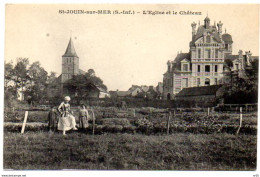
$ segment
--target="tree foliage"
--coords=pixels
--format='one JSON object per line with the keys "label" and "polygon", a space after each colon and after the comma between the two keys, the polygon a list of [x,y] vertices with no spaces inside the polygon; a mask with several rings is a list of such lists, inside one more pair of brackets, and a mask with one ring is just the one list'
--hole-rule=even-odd
{"label": "tree foliage", "polygon": [[258,97],[258,60],[256,60],[252,62],[252,67],[248,68],[246,68],[243,74],[243,77],[239,77],[237,73],[230,73],[232,74],[232,78],[231,83],[225,86],[225,93],[224,95],[225,103],[236,104],[256,103],[257,103]]}
{"label": "tree foliage", "polygon": [[5,64],[5,82],[4,86],[5,92],[5,102],[6,104],[10,103],[12,99],[16,99],[17,97],[17,93],[19,92],[23,94],[24,95],[24,99],[30,103],[37,103],[44,102],[46,98],[47,85],[50,81],[55,79],[55,73],[51,72],[51,73],[48,77],[48,75],[47,71],[42,67],[41,66],[40,62],[35,62],[30,65],[29,60],[28,58],[18,58],[16,63],[14,66],[12,62],[6,63]]}
{"label": "tree foliage", "polygon": [[83,75],[84,74],[78,75],[74,75],[72,79],[68,80],[65,84],[65,86],[69,91],[71,95],[74,95],[80,99],[82,98],[86,98],[90,96],[90,93],[93,88],[94,87],[98,87],[106,91],[107,91],[107,89],[106,85],[104,85],[102,80],[98,77],[92,74],[95,73],[93,69],[90,71]]}

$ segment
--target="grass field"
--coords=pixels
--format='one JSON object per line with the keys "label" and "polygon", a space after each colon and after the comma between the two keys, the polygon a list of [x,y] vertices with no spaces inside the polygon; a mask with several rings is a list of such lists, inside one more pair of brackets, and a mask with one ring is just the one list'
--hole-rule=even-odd
{"label": "grass field", "polygon": [[93,136],[82,133],[71,132],[65,137],[60,133],[51,134],[46,132],[28,132],[23,135],[17,133],[5,132],[4,137],[4,169],[80,169],[97,170],[101,169],[134,170],[256,170],[256,145],[257,139],[255,135],[246,135],[218,134],[200,134],[178,133],[167,136],[158,136],[154,135],[148,136],[140,134],[106,134]]}

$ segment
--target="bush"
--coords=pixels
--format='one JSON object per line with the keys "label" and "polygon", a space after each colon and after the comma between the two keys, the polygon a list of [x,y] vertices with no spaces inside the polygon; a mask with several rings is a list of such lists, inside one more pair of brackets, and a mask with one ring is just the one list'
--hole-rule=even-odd
{"label": "bush", "polygon": [[102,119],[101,121],[102,125],[118,125],[125,126],[129,126],[130,124],[129,120],[125,118],[109,118],[105,119]]}

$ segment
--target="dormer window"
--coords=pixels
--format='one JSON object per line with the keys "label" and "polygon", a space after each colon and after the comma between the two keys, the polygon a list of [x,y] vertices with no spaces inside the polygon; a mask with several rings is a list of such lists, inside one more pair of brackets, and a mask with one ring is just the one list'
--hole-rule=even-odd
{"label": "dormer window", "polygon": [[188,71],[188,64],[183,64],[183,71],[186,72]]}
{"label": "dormer window", "polygon": [[206,42],[209,43],[211,42],[211,39],[209,35],[206,37]]}

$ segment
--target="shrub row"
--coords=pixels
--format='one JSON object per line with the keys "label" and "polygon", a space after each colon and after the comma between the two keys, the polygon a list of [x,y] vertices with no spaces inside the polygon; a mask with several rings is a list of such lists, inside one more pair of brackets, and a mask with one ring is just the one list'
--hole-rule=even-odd
{"label": "shrub row", "polygon": [[[127,126],[119,125],[96,125],[95,128],[95,134],[112,133],[140,133],[148,135],[155,134],[163,134],[167,131],[167,127],[166,125],[162,126],[162,124],[157,124],[152,126],[140,125],[136,126],[126,125]],[[235,134],[238,128],[238,126],[227,125],[223,125],[201,126],[193,126],[177,125],[173,125],[175,126],[170,126],[169,131],[169,133],[184,133],[203,134],[222,133],[226,133]],[[34,124],[30,124],[26,125],[25,131],[48,131],[47,124],[43,123],[32,123]],[[20,123],[5,123],[4,126],[4,131],[13,132],[20,132],[21,130],[22,124]],[[255,126],[242,126],[239,133],[243,134],[256,135],[257,133],[257,127]],[[87,129],[87,133],[92,133],[93,128],[91,124]]]}

